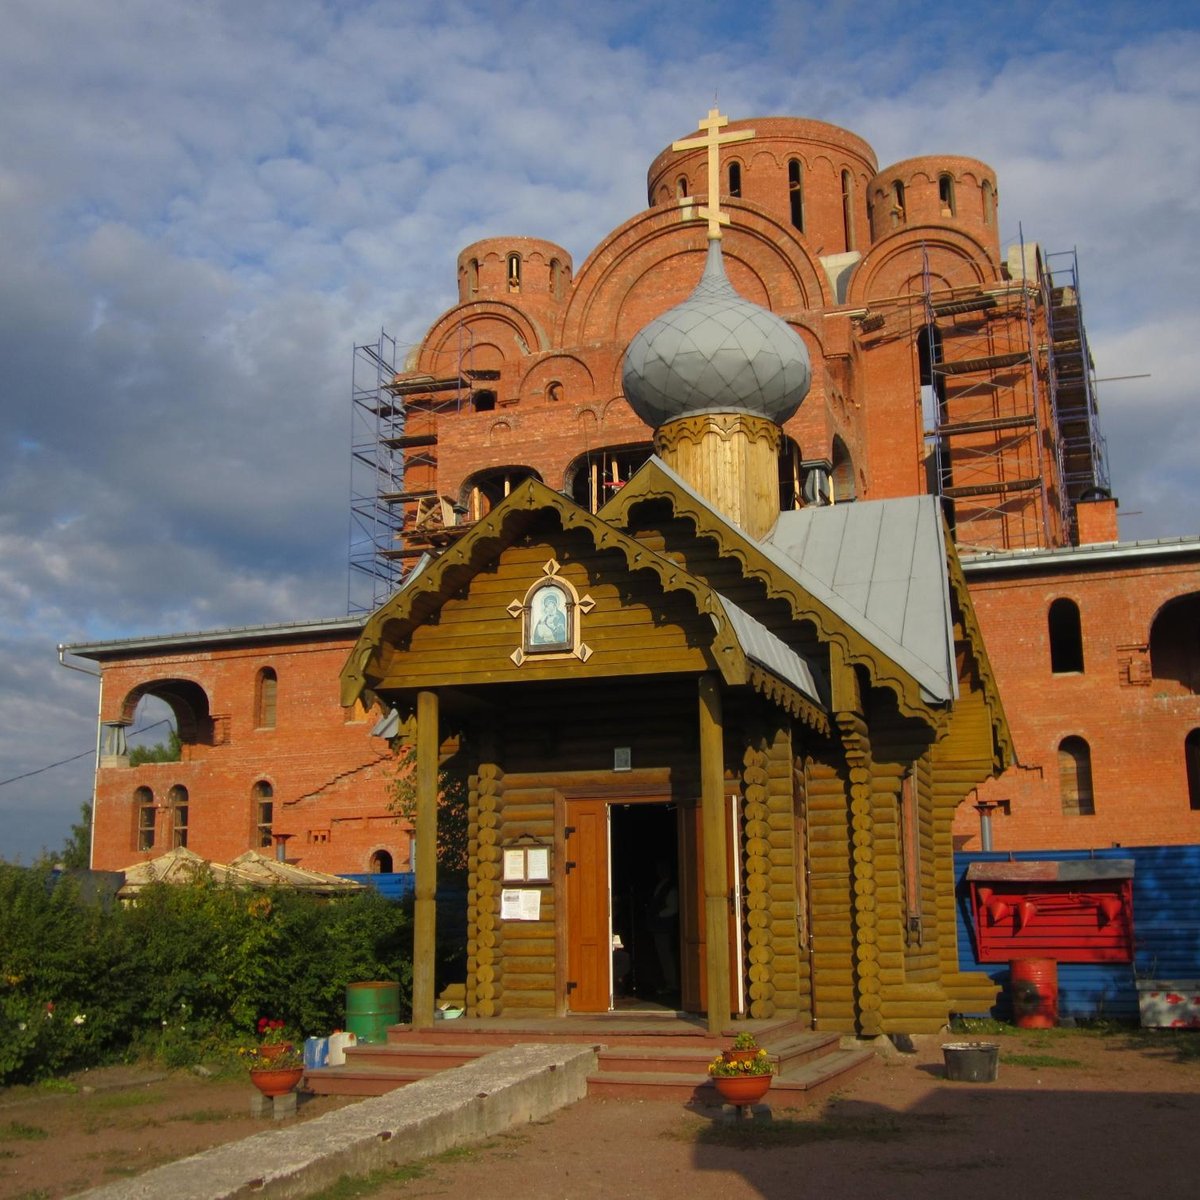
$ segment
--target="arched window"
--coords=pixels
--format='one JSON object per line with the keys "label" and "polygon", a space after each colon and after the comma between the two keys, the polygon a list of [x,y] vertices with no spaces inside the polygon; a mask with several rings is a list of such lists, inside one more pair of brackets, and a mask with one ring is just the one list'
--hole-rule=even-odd
{"label": "arched window", "polygon": [[939,198],[943,216],[955,216],[955,205],[954,182],[953,177],[948,173],[942,173],[938,179]]}
{"label": "arched window", "polygon": [[253,786],[253,796],[255,831],[255,846],[260,849],[271,847],[273,838],[273,789],[271,784],[265,781],[260,781]]}
{"label": "arched window", "polygon": [[489,469],[470,477],[464,482],[462,505],[466,508],[465,521],[474,522],[483,519],[499,501],[508,496],[513,489],[527,478],[541,478],[533,468],[522,466],[512,466]]}
{"label": "arched window", "polygon": [[791,224],[800,232],[804,232],[804,210],[802,164],[798,159],[791,159],[788,163],[788,188]]}
{"label": "arched window", "polygon": [[981,190],[982,196],[983,218],[985,226],[990,227],[995,223],[995,195],[993,187],[990,181],[984,180]]}
{"label": "arched window", "polygon": [[472,398],[472,408],[477,412],[494,410],[496,406],[496,393],[491,390],[481,390],[473,393]]}
{"label": "arched window", "polygon": [[467,288],[468,294],[473,295],[477,293],[479,289],[479,264],[477,258],[471,258],[467,264]]}
{"label": "arched window", "polygon": [[676,197],[682,199],[689,196],[689,184],[686,176],[681,176],[677,178],[675,187],[676,191]]}
{"label": "arched window", "polygon": [[778,463],[780,511],[792,511],[804,506],[803,486],[804,480],[802,457],[799,445],[791,438],[785,435],[781,438]]}
{"label": "arched window", "polygon": [[273,729],[276,725],[277,693],[277,674],[273,668],[265,667],[259,671],[256,682],[255,711],[255,724],[258,729]]}
{"label": "arched window", "polygon": [[843,219],[845,246],[847,252],[854,250],[855,240],[853,213],[853,183],[852,176],[849,170],[843,170],[841,174]]}
{"label": "arched window", "polygon": [[1084,672],[1084,664],[1080,614],[1078,606],[1074,601],[1067,598],[1058,598],[1049,606],[1048,625],[1052,672],[1056,674]]}
{"label": "arched window", "polygon": [[1064,815],[1094,815],[1095,811],[1092,778],[1090,747],[1082,737],[1068,736],[1059,745],[1058,752],[1061,806]]}
{"label": "arched window", "polygon": [[172,842],[174,847],[186,847],[188,843],[188,824],[189,808],[188,791],[183,785],[173,785],[168,792],[168,803],[171,815],[172,829]]}
{"label": "arched window", "polygon": [[509,291],[515,292],[520,290],[521,282],[521,259],[519,254],[513,252],[508,254],[506,271]]}
{"label": "arched window", "polygon": [[731,162],[728,169],[729,189],[729,195],[736,198],[741,196],[741,165],[736,162]]}
{"label": "arched window", "polygon": [[549,265],[550,275],[550,287],[551,295],[557,300],[561,300],[563,293],[563,267],[561,261],[556,258],[552,258]]}
{"label": "arched window", "polygon": [[1185,756],[1189,801],[1189,805],[1192,810],[1200,810],[1200,728],[1191,730],[1185,740]]}
{"label": "arched window", "polygon": [[832,453],[832,473],[833,503],[849,502],[856,500],[856,486],[854,466],[849,450],[841,438],[836,435],[833,440]]}
{"label": "arched window", "polygon": [[136,846],[139,851],[148,851],[154,848],[155,828],[155,807],[153,794],[149,788],[144,786],[136,789],[134,798],[137,820],[137,835]]}
{"label": "arched window", "polygon": [[564,475],[571,497],[577,504],[594,513],[607,502],[652,455],[654,449],[650,443],[638,443],[633,445],[597,448],[586,453],[569,465]]}
{"label": "arched window", "polygon": [[902,181],[897,180],[892,183],[892,199],[891,218],[892,228],[897,227],[905,222],[905,189]]}
{"label": "arched window", "polygon": [[385,850],[378,850],[371,855],[370,862],[370,872],[379,874],[392,873],[394,869],[392,854]]}
{"label": "arched window", "polygon": [[1151,670],[1157,692],[1175,694],[1200,694],[1200,593],[1193,593],[1170,600],[1155,616],[1150,632],[1149,643]]}

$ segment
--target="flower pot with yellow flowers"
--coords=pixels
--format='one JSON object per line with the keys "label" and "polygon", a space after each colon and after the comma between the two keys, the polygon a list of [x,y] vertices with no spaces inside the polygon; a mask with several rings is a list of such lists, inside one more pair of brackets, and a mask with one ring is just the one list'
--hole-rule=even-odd
{"label": "flower pot with yellow flowers", "polygon": [[774,1071],[774,1062],[749,1032],[738,1035],[732,1048],[721,1053],[709,1065],[708,1072],[718,1093],[725,1102],[740,1106],[753,1104],[761,1100],[769,1088]]}

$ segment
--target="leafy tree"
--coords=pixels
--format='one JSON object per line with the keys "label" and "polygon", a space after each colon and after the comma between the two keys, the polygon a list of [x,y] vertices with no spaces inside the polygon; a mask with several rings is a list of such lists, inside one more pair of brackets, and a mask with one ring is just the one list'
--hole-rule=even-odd
{"label": "leafy tree", "polygon": [[80,819],[78,823],[73,823],[70,828],[70,833],[56,859],[64,867],[69,870],[85,870],[90,868],[92,835],[92,802],[86,801],[80,805]]}
{"label": "leafy tree", "polygon": [[167,743],[156,743],[151,746],[134,746],[129,753],[129,765],[134,766],[151,763],[175,762],[181,760],[181,740],[177,731],[173,727],[170,731]]}
{"label": "leafy tree", "polygon": [[[468,868],[469,834],[469,782],[464,752],[461,745],[456,753],[441,764],[438,776],[439,793],[438,798],[437,859],[440,868],[450,873],[464,873]],[[393,774],[388,786],[391,796],[390,808],[415,827],[416,816],[416,750],[414,745],[401,744],[397,747]]]}

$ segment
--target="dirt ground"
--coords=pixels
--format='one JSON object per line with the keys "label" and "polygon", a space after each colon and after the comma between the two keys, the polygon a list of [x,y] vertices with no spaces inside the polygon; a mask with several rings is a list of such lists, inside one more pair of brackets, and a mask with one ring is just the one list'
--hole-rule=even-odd
{"label": "dirt ground", "polygon": [[[875,1200],[986,1200],[1045,1194],[1064,1199],[1194,1193],[1197,1171],[1196,1130],[1200,1125],[1200,1035],[1109,1034],[1051,1031],[919,1038],[915,1054],[881,1058],[831,1099],[800,1111],[777,1107],[738,1123],[716,1110],[689,1111],[674,1103],[585,1100],[543,1121],[422,1165],[415,1178],[379,1180],[356,1194],[403,1200],[470,1195],[521,1196],[523,1200],[684,1197],[693,1200],[871,1197]],[[198,1080],[185,1075],[154,1079],[107,1077],[96,1071],[93,1083],[125,1082],[126,1086],[67,1095],[23,1088],[0,1093],[0,1198],[52,1199],[272,1126],[249,1118],[246,1083]],[[943,1078],[941,1043],[974,1038],[997,1042],[1002,1050],[999,1079],[989,1084],[952,1083]],[[346,1102],[321,1098],[303,1106],[301,1120]]]}

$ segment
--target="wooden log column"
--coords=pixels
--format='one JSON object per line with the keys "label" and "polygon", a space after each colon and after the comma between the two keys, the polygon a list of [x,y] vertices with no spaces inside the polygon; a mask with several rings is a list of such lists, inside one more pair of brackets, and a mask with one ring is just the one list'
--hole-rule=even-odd
{"label": "wooden log column", "polygon": [[416,836],[413,973],[412,1024],[419,1028],[432,1027],[434,1019],[435,985],[434,974],[436,951],[437,827],[439,736],[438,696],[434,691],[420,691],[417,697],[416,775]]}
{"label": "wooden log column", "polygon": [[717,677],[706,675],[699,679],[699,727],[701,794],[701,818],[703,834],[703,871],[705,907],[707,1017],[709,1033],[719,1036],[731,1020],[729,942],[729,888],[727,874],[727,848],[724,793],[724,736],[721,697]]}

